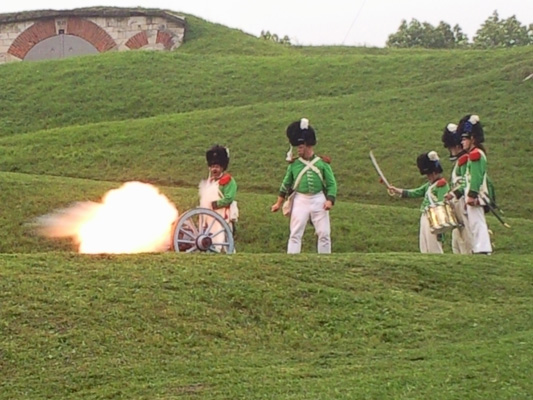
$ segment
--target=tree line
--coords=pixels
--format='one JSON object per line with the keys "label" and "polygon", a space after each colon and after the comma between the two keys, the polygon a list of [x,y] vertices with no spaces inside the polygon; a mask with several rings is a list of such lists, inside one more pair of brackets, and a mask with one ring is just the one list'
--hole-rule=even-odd
{"label": "tree line", "polygon": [[526,26],[521,24],[514,15],[506,19],[500,19],[497,10],[482,24],[471,43],[458,24],[452,28],[449,24],[441,21],[436,27],[426,22],[422,23],[415,19],[408,23],[404,19],[397,32],[389,35],[386,46],[393,48],[432,48],[436,49],[451,48],[500,48],[533,45],[533,24]]}

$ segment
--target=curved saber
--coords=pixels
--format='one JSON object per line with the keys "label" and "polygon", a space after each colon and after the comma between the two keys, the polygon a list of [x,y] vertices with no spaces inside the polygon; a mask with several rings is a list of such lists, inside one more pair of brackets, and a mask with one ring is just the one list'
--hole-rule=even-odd
{"label": "curved saber", "polygon": [[382,181],[386,186],[388,188],[391,186],[387,179],[385,177],[379,166],[375,157],[372,151],[370,151],[369,154],[371,160],[374,167],[376,171],[380,177]]}

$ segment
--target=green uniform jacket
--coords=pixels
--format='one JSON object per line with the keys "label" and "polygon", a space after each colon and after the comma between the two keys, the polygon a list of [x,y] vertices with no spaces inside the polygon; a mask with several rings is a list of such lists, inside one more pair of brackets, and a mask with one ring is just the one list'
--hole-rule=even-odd
{"label": "green uniform jacket", "polygon": [[222,198],[212,203],[213,209],[228,207],[235,199],[237,191],[237,184],[234,178],[228,173],[224,173],[218,181],[219,185],[219,189]]}
{"label": "green uniform jacket", "polygon": [[[323,191],[327,199],[334,203],[337,196],[337,183],[330,164],[321,159],[314,164],[321,173],[324,180],[324,185],[319,176],[311,169],[307,170],[305,174],[302,178],[297,188],[295,188],[296,192],[306,194],[317,194]],[[305,166],[305,164],[298,159],[288,165],[287,170],[279,190],[279,194],[281,197],[285,197],[292,192],[292,187],[298,176]],[[309,161],[311,161],[319,156],[313,155]]]}
{"label": "green uniform jacket", "polygon": [[[430,185],[430,182],[426,182],[421,186],[417,188],[413,189],[403,190],[402,197],[407,198],[414,198],[425,197],[420,207],[420,211],[424,212],[426,208],[430,205],[430,200],[426,194]],[[432,188],[431,193],[432,198],[435,203],[444,201],[444,197],[450,188],[445,178],[442,178],[437,181],[436,185]]]}
{"label": "green uniform jacket", "polygon": [[[474,198],[477,198],[482,189],[482,186],[486,185],[485,178],[486,180],[487,166],[487,159],[485,154],[481,149],[475,148],[470,151],[466,171],[466,190],[468,190],[467,196]],[[488,189],[483,186],[483,191],[488,191]]]}

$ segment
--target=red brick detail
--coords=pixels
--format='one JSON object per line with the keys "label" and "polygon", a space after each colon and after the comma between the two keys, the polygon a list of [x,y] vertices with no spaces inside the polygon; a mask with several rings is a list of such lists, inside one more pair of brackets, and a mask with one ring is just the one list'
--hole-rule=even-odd
{"label": "red brick detail", "polygon": [[49,20],[37,22],[28,28],[15,39],[8,50],[8,53],[20,59],[23,59],[31,48],[41,41],[56,35],[56,31],[55,20]]}
{"label": "red brick detail", "polygon": [[116,44],[112,37],[102,28],[96,24],[88,20],[79,18],[69,18],[67,22],[67,29],[66,34],[74,35],[83,38],[93,45],[99,52],[106,52],[116,47]]}
{"label": "red brick detail", "polygon": [[173,40],[173,36],[167,32],[158,31],[157,33],[156,44],[160,44],[159,43],[163,44],[163,45],[166,50],[170,50],[174,44]]}
{"label": "red brick detail", "polygon": [[128,48],[133,49],[139,49],[146,45],[148,45],[148,37],[146,31],[144,31],[136,34],[130,38],[128,40],[125,44]]}

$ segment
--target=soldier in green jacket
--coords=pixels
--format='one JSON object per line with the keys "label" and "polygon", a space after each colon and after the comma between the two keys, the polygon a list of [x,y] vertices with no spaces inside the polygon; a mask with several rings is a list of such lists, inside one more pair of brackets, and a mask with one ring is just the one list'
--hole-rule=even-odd
{"label": "soldier in green jacket", "polygon": [[461,136],[457,131],[457,124],[450,123],[445,128],[442,137],[443,146],[448,149],[450,153],[450,161],[454,162],[451,177],[451,190],[445,197],[453,207],[457,221],[460,225],[452,231],[452,252],[455,254],[472,254],[472,241],[470,228],[467,220],[465,200],[461,190],[464,185],[468,156],[467,152],[463,149],[461,142]]}
{"label": "soldier in green jacket", "polygon": [[209,176],[207,180],[203,180],[200,184],[200,206],[206,208],[212,209],[223,217],[233,230],[238,217],[238,208],[235,199],[237,192],[237,184],[234,178],[226,171],[228,167],[230,158],[229,155],[229,150],[225,147],[219,145],[215,145],[206,152],[206,159],[209,170]]}
{"label": "soldier in green jacket", "polygon": [[391,185],[388,190],[392,194],[398,194],[405,198],[415,198],[424,197],[420,208],[421,214],[419,232],[419,247],[421,253],[443,253],[442,245],[440,236],[431,232],[429,220],[426,214],[428,207],[433,204],[444,202],[444,197],[449,190],[449,184],[441,175],[443,171],[438,154],[434,151],[419,155],[417,159],[417,165],[421,175],[426,175],[428,181],[419,187],[414,189],[401,189]]}
{"label": "soldier in green jacket", "polygon": [[465,182],[464,181],[463,192],[465,199],[469,226],[472,233],[472,246],[474,254],[492,254],[492,246],[485,216],[485,208],[493,195],[489,183],[487,172],[487,162],[486,151],[482,143],[485,139],[483,129],[478,115],[467,115],[459,122],[458,131],[462,137],[462,146],[468,153],[468,161],[466,165]]}
{"label": "soldier in green jacket", "polygon": [[[272,212],[278,211],[288,195],[293,198],[290,213],[290,235],[287,248],[289,254],[301,252],[301,241],[307,224],[310,219],[318,236],[317,253],[331,253],[331,231],[329,213],[335,202],[337,194],[337,183],[330,164],[313,152],[316,144],[316,134],[305,117],[292,123],[288,127],[286,133],[291,146],[297,146],[298,158],[291,159],[280,187],[277,201],[271,207]],[[292,154],[290,149],[288,155]]]}

